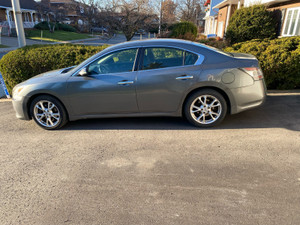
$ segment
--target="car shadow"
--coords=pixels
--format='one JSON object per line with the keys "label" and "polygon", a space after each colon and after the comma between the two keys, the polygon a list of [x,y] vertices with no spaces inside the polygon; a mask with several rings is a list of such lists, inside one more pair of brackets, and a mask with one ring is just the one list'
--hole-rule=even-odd
{"label": "car shadow", "polygon": [[[257,128],[283,128],[291,130],[300,131],[300,95],[277,95],[268,95],[266,102],[263,106],[233,115],[228,115],[220,125],[208,129],[234,129]],[[110,130],[114,129],[119,130],[194,130],[200,129],[190,125],[184,118],[164,117],[140,117],[138,118],[124,118],[96,119],[82,120],[70,122],[62,129],[67,130]]]}

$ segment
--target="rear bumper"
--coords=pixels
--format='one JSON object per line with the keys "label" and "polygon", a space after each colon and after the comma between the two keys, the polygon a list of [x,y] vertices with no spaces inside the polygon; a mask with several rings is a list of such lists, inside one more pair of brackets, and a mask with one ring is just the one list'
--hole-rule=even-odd
{"label": "rear bumper", "polygon": [[260,81],[255,81],[253,85],[249,86],[231,89],[231,91],[235,99],[235,105],[231,107],[233,108],[231,110],[231,114],[234,114],[250,109],[260,106],[265,102],[266,98],[266,89],[265,84],[263,80],[258,80]]}
{"label": "rear bumper", "polygon": [[30,120],[30,118],[28,113],[27,102],[27,98],[25,97],[24,97],[17,99],[13,98],[12,101],[13,107],[16,113],[16,117],[19,119],[24,120]]}

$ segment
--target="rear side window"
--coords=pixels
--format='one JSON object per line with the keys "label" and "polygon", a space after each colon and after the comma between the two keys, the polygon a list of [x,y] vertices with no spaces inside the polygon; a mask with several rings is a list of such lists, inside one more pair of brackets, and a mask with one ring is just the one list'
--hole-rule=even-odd
{"label": "rear side window", "polygon": [[141,69],[145,70],[163,68],[181,66],[183,65],[184,54],[184,51],[182,50],[177,49],[173,48],[163,48],[160,47],[156,48],[145,48],[143,63],[143,68]]}
{"label": "rear side window", "polygon": [[162,68],[173,67],[181,66],[186,65],[194,65],[198,58],[198,55],[183,50],[172,48],[155,47],[153,48],[145,48],[143,61],[143,65],[142,69],[145,70]]}
{"label": "rear side window", "polygon": [[184,65],[191,65],[195,64],[198,58],[198,55],[197,55],[193,53],[187,52],[186,50],[185,55]]}

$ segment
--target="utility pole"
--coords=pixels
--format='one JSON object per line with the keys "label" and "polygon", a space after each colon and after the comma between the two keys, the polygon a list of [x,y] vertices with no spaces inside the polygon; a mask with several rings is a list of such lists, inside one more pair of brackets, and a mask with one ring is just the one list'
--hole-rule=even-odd
{"label": "utility pole", "polygon": [[19,0],[11,0],[12,4],[13,11],[15,20],[15,25],[18,37],[19,48],[20,47],[22,47],[26,45],[25,35],[24,32],[22,16],[21,7],[20,9],[20,4]]}
{"label": "utility pole", "polygon": [[161,31],[162,19],[162,4],[163,0],[161,0],[160,3],[160,12],[159,23],[159,27],[158,34],[161,35]]}

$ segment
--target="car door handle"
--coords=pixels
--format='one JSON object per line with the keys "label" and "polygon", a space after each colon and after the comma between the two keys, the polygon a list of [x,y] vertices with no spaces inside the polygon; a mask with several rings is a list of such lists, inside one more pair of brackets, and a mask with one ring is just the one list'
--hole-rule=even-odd
{"label": "car door handle", "polygon": [[177,79],[175,80],[180,80],[193,79],[193,76],[183,75],[175,78]]}
{"label": "car door handle", "polygon": [[135,82],[133,81],[124,80],[119,82],[118,81],[118,85],[125,85],[132,84]]}

